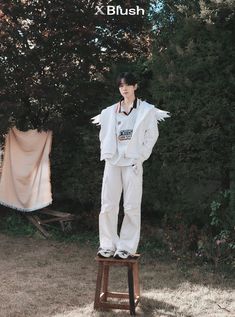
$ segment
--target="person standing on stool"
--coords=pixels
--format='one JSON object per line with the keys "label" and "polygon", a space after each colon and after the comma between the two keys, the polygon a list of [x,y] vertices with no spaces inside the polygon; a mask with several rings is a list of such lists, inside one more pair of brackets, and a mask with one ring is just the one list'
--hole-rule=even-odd
{"label": "person standing on stool", "polygon": [[[103,178],[101,198],[101,211],[99,217],[99,230],[100,246],[97,255],[107,258],[112,257],[124,259],[131,257],[136,253],[140,237],[143,170],[142,163],[148,159],[157,140],[159,135],[158,126],[158,122],[169,116],[168,112],[160,110],[148,103],[137,98],[135,94],[137,87],[137,81],[135,77],[132,73],[121,73],[117,79],[117,83],[122,99],[118,102],[106,108],[97,116],[92,119],[94,124],[99,124],[101,128],[99,134],[101,149],[101,160],[105,160],[105,166]],[[124,217],[119,236],[117,232],[119,207],[122,192],[123,192],[124,210]]]}

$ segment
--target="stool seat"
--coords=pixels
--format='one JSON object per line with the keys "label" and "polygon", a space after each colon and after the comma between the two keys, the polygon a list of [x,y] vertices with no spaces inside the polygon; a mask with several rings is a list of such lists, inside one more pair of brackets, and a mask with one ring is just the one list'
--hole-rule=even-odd
{"label": "stool seat", "polygon": [[[116,309],[120,309],[129,310],[131,315],[135,315],[135,309],[139,302],[140,297],[139,276],[139,264],[140,254],[136,254],[132,257],[127,259],[103,258],[97,256],[95,259],[98,264],[98,270],[96,286],[95,298],[94,305],[94,309],[99,310]],[[108,291],[109,269],[112,266],[126,266],[128,270],[128,287],[129,291],[128,293],[114,292]],[[107,300],[110,298],[126,299],[128,303],[120,303],[114,302]]]}

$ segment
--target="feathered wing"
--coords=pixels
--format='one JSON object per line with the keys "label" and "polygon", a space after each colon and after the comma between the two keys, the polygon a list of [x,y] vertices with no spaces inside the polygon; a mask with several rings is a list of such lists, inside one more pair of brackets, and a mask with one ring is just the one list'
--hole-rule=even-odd
{"label": "feathered wing", "polygon": [[157,108],[156,107],[155,114],[156,118],[158,122],[160,121],[164,121],[165,118],[169,118],[170,117],[170,113],[167,111],[161,110]]}
{"label": "feathered wing", "polygon": [[[155,108],[155,115],[158,122],[160,121],[164,121],[164,119],[170,117],[169,112],[167,111],[161,110],[157,108]],[[91,120],[92,124],[99,125],[101,124],[100,120],[101,118],[101,114],[99,114],[91,118]]]}
{"label": "feathered wing", "polygon": [[100,121],[100,117],[101,115],[100,114],[96,116],[91,118],[92,124],[100,125],[101,124]]}

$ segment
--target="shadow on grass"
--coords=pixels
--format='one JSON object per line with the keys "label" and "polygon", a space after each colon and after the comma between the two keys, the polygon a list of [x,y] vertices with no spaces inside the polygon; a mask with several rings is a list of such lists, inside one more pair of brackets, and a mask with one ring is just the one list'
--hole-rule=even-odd
{"label": "shadow on grass", "polygon": [[[136,316],[149,317],[159,317],[157,316],[166,317],[194,317],[190,314],[186,314],[181,312],[178,312],[178,308],[175,306],[171,304],[167,303],[163,301],[159,301],[155,299],[147,298],[149,297],[141,296],[141,301],[136,310]],[[100,317],[123,317],[128,316],[130,315],[128,311],[118,310],[113,310],[107,311],[97,311],[95,312],[95,316]]]}
{"label": "shadow on grass", "polygon": [[162,316],[171,317],[180,317],[178,316],[185,317],[191,317],[193,316],[189,314],[179,313],[177,307],[171,304],[167,303],[163,301],[159,301],[155,299],[144,296],[142,296],[141,299],[141,303],[140,305],[142,312],[141,316],[151,317],[155,317],[159,316],[164,317]]}

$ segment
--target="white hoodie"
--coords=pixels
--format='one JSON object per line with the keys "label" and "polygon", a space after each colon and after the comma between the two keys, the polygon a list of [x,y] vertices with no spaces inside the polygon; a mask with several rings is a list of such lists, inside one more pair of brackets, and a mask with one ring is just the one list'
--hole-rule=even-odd
{"label": "white hoodie", "polygon": [[[168,112],[161,110],[146,102],[138,99],[138,112],[135,124],[133,131],[132,136],[126,148],[125,157],[143,161],[147,160],[151,154],[153,147],[157,140],[159,135],[158,126],[158,121],[163,120],[169,116]],[[117,104],[113,104],[113,105],[106,108],[97,116],[92,118],[92,123],[97,124],[101,126],[100,134],[101,154],[100,160],[111,158],[114,156],[117,150],[117,140],[115,128],[115,119],[117,108]]]}

